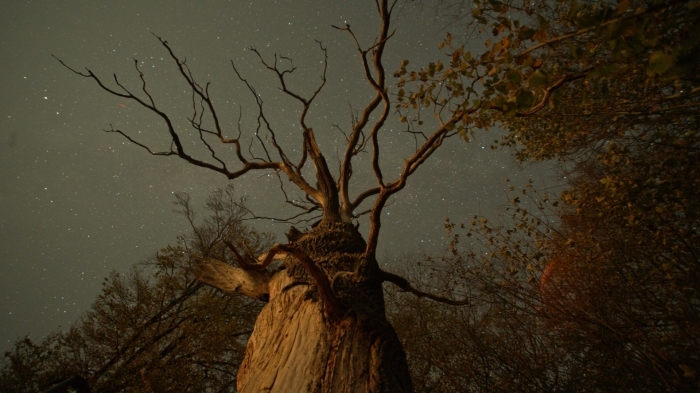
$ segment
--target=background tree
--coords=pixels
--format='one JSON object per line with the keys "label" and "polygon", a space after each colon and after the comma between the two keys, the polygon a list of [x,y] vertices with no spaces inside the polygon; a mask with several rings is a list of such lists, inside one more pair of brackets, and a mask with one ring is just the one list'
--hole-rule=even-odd
{"label": "background tree", "polygon": [[[699,329],[696,297],[697,289],[697,245],[666,244],[644,227],[629,227],[624,208],[613,211],[600,210],[595,196],[588,195],[586,207],[576,211],[567,204],[548,222],[515,203],[502,224],[493,224],[484,219],[476,219],[464,242],[450,223],[453,251],[442,257],[424,257],[421,270],[408,275],[422,280],[422,285],[447,295],[451,288],[467,288],[470,307],[436,306],[402,293],[391,293],[388,302],[392,320],[405,347],[417,391],[440,391],[623,392],[694,391],[698,388],[697,369]],[[587,186],[604,191],[606,185],[589,179],[588,183],[576,183],[566,195]],[[547,201],[547,195],[533,194],[533,200]],[[674,275],[674,267],[683,269]]]}
{"label": "background tree", "polygon": [[225,243],[244,242],[252,251],[259,252],[270,245],[270,236],[254,232],[241,222],[247,211],[234,196],[232,186],[215,191],[204,204],[208,214],[200,223],[196,218],[188,196],[184,194],[177,194],[178,211],[191,223],[192,231],[180,238],[178,245],[165,247],[155,257],[135,266],[127,275],[114,272],[104,281],[102,290],[89,310],[69,330],[52,334],[37,344],[27,338],[17,341],[13,349],[5,353],[5,360],[0,376],[0,389],[4,392],[36,392],[73,375],[85,377],[94,392],[166,392],[233,391],[237,371],[243,357],[246,339],[251,334],[253,322],[263,303],[238,296],[231,296],[203,286],[192,274],[197,260],[214,257],[222,261],[231,262]]}
{"label": "background tree", "polygon": [[[489,369],[481,385],[518,390],[557,391],[694,391],[698,389],[699,292],[698,199],[694,194],[699,185],[697,115],[700,102],[697,74],[700,43],[695,27],[700,17],[698,3],[685,1],[553,2],[547,3],[476,1],[472,2],[441,2],[443,11],[455,12],[455,26],[477,36],[489,36],[483,52],[475,54],[450,35],[441,45],[448,50],[448,60],[435,62],[420,70],[410,72],[405,63],[396,75],[407,90],[400,94],[402,115],[409,125],[420,124],[422,114],[418,107],[433,106],[435,113],[450,113],[451,108],[468,108],[457,128],[466,139],[478,128],[499,126],[508,130],[500,145],[517,146],[520,160],[560,159],[569,189],[562,194],[555,224],[542,228],[541,216],[533,215],[521,205],[512,208],[514,224],[501,226],[475,221],[483,243],[457,258],[464,268],[460,274],[465,283],[484,283],[472,287],[486,301],[472,303],[477,315],[496,309],[494,316],[485,320],[454,310],[446,313],[450,325],[463,327],[467,347],[473,349],[491,338],[494,358],[475,350],[453,374]],[[493,378],[501,369],[527,371],[526,377]],[[534,357],[544,372],[535,372],[518,353]],[[424,337],[424,333],[408,332],[403,337]],[[543,203],[550,199],[542,194],[533,201]],[[524,328],[508,328],[511,319]],[[436,381],[421,382],[427,391]],[[512,198],[517,206],[522,196]]]}

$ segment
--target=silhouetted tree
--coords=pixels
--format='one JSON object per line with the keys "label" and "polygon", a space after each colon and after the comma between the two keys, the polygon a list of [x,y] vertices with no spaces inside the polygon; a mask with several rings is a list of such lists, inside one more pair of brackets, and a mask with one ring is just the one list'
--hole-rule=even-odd
{"label": "silhouetted tree", "polygon": [[[699,382],[700,304],[699,230],[700,142],[698,131],[700,37],[697,33],[700,11],[697,2],[678,1],[556,2],[440,1],[440,11],[453,14],[456,28],[488,39],[482,52],[473,55],[474,46],[459,46],[457,33],[440,44],[449,52],[449,61],[435,63],[414,72],[404,67],[397,73],[406,90],[401,96],[405,120],[412,122],[420,118],[412,109],[427,103],[457,104],[470,109],[460,131],[467,140],[475,129],[500,125],[508,131],[500,144],[517,147],[520,160],[560,159],[566,176],[566,188],[558,202],[545,194],[533,195],[529,202],[556,207],[547,225],[543,215],[522,205],[528,194],[513,197],[509,220],[497,225],[477,218],[468,234],[471,246],[447,259],[461,268],[456,280],[471,289],[471,310],[434,309],[408,314],[424,320],[402,333],[421,370],[420,390],[454,391],[459,385],[466,390],[509,391],[698,391]],[[398,309],[425,310],[425,305],[401,297]],[[440,335],[439,326],[455,326],[455,337]]]}
{"label": "silhouetted tree", "polygon": [[232,186],[214,191],[205,204],[208,215],[200,222],[196,219],[188,195],[177,194],[178,211],[192,224],[191,232],[179,238],[179,244],[162,249],[155,257],[135,266],[128,274],[112,273],[104,281],[102,290],[90,308],[69,330],[52,334],[37,344],[26,338],[16,342],[14,348],[5,353],[5,361],[0,374],[0,392],[37,392],[52,385],[58,386],[72,376],[82,377],[94,392],[118,392],[127,391],[152,393],[171,392],[233,391],[238,369],[242,361],[246,342],[262,303],[239,296],[231,296],[203,285],[196,280],[192,270],[199,259],[210,258],[232,263],[225,243],[244,243],[255,253],[270,246],[270,236],[252,231],[240,221],[247,211],[234,196]]}

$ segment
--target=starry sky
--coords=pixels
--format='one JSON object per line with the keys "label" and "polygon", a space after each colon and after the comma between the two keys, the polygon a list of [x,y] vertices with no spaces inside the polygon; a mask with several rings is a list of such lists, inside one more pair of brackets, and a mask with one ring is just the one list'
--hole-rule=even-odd
{"label": "starry sky", "polygon": [[[191,93],[153,32],[167,40],[202,83],[211,82],[211,94],[225,127],[233,133],[241,110],[244,141],[251,138],[257,109],[251,95],[231,70],[231,60],[262,96],[268,117],[294,162],[300,149],[299,104],[279,93],[276,77],[264,69],[250,47],[254,46],[270,61],[275,53],[292,58],[297,69],[288,79],[290,88],[308,97],[320,81],[324,58],[315,40],[321,41],[328,51],[328,81],[307,118],[331,167],[336,168],[344,137],[333,125],[348,131],[351,125],[350,108],[362,108],[374,94],[364,80],[356,49],[348,34],[330,26],[349,24],[365,47],[371,44],[378,26],[373,1],[229,1],[131,0],[89,2],[81,1],[5,1],[0,12],[0,278],[0,350],[9,347],[16,338],[28,334],[35,340],[57,329],[69,327],[91,303],[110,270],[125,271],[168,244],[189,228],[173,211],[173,193],[185,191],[201,204],[207,195],[228,182],[222,175],[189,165],[175,157],[154,157],[117,135],[101,132],[112,124],[153,147],[167,150],[170,142],[162,123],[152,114],[129,101],[105,94],[91,81],[71,73],[50,56],[55,55],[77,70],[87,67],[110,83],[114,72],[133,92],[141,89],[133,60],[137,59],[158,107],[169,113],[193,153],[206,158],[186,120],[191,113]],[[444,219],[465,223],[475,214],[490,215],[507,201],[505,179],[521,184],[533,177],[542,186],[554,181],[552,168],[540,166],[519,167],[508,151],[491,151],[488,144],[499,135],[481,132],[469,144],[457,139],[449,140],[409,181],[407,187],[384,209],[378,256],[417,252],[439,252],[445,245]],[[418,66],[446,55],[436,48],[446,32],[446,22],[429,9],[407,4],[395,18],[396,33],[387,46],[384,63],[390,76],[403,58]],[[250,208],[258,215],[283,217],[297,213],[284,203],[277,178],[267,172],[254,172],[234,181],[238,195],[247,196]],[[385,180],[394,178],[415,144],[392,115],[381,135]],[[373,184],[367,158],[360,157],[354,167],[353,196]],[[265,221],[249,221],[259,229],[282,235],[289,226]],[[291,185],[287,189],[292,197],[302,197]],[[361,221],[361,230],[367,231],[366,221]]]}

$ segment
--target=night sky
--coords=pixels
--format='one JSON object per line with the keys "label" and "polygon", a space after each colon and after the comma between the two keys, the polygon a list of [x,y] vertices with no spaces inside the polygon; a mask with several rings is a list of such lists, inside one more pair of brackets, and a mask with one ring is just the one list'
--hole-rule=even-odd
{"label": "night sky", "polygon": [[[4,1],[0,14],[0,328],[1,349],[8,348],[16,338],[28,334],[35,340],[61,327],[69,327],[92,302],[109,270],[123,271],[161,249],[189,228],[172,210],[173,192],[187,191],[200,204],[209,193],[228,182],[222,175],[189,165],[175,157],[154,157],[118,135],[101,132],[112,124],[156,148],[169,149],[169,140],[162,123],[151,113],[129,101],[105,94],[93,81],[72,74],[51,57],[52,53],[76,69],[89,68],[109,83],[114,73],[135,92],[141,89],[133,60],[138,59],[157,105],[170,114],[192,152],[206,154],[195,146],[195,135],[185,121],[191,113],[190,92],[164,48],[150,32],[161,35],[188,64],[200,83],[212,82],[210,90],[224,125],[233,134],[242,107],[244,140],[250,140],[257,109],[250,94],[231,69],[231,59],[263,97],[267,114],[294,162],[301,145],[298,103],[279,93],[276,77],[264,69],[248,47],[255,46],[269,61],[275,53],[291,57],[298,69],[289,79],[290,87],[308,96],[320,80],[323,58],[314,39],[322,41],[329,54],[328,81],[308,117],[331,168],[337,168],[336,147],[342,153],[344,137],[332,125],[350,130],[350,104],[360,110],[374,94],[363,78],[358,56],[349,35],[330,26],[350,24],[364,46],[370,46],[378,26],[373,1],[126,1]],[[499,135],[490,130],[468,144],[456,138],[450,140],[410,179],[406,188],[384,209],[378,256],[417,252],[439,252],[445,244],[444,218],[466,223],[474,214],[494,215],[493,209],[506,203],[506,178],[521,184],[532,176],[538,185],[554,177],[546,168],[531,166],[521,170],[507,151],[491,151],[488,144]],[[404,57],[415,67],[444,56],[436,47],[447,31],[433,11],[406,6],[393,23],[397,31],[387,47],[384,64],[390,76]],[[285,206],[277,179],[268,172],[255,172],[235,181],[237,193],[248,198],[250,207],[259,215],[282,216],[297,213]],[[392,115],[382,134],[384,179],[393,179],[415,145]],[[352,197],[373,183],[367,157],[355,162]],[[289,226],[262,221],[248,221],[262,230],[283,234]],[[287,189],[292,196],[301,197],[289,182]],[[366,220],[361,222],[361,230],[367,230]]]}

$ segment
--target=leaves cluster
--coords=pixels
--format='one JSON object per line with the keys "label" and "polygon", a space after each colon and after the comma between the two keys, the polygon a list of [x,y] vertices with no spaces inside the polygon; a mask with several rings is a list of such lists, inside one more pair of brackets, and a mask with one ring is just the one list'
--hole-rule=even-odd
{"label": "leaves cluster", "polygon": [[[405,120],[421,119],[420,108],[432,107],[436,117],[459,115],[463,121],[456,126],[465,131],[499,126],[510,130],[509,135],[501,143],[520,147],[519,159],[546,159],[570,155],[597,142],[625,136],[631,130],[636,130],[636,137],[654,139],[653,131],[647,128],[673,119],[683,122],[697,109],[698,85],[697,72],[700,55],[700,35],[695,27],[700,20],[700,6],[697,2],[662,0],[647,2],[625,0],[612,4],[608,2],[566,1],[544,2],[478,0],[470,2],[472,15],[465,16],[465,7],[457,8],[456,20],[471,21],[458,26],[470,34],[470,46],[458,45],[450,33],[439,46],[447,51],[448,60],[434,62],[419,70],[410,71],[405,60],[395,75],[399,80],[398,109]],[[484,42],[484,47],[480,49],[472,42]],[[465,2],[443,2],[454,6]]]}
{"label": "leaves cluster", "polygon": [[[657,223],[664,222],[665,228],[646,226],[647,216],[632,226],[624,208],[607,210],[595,200],[606,191],[606,185],[580,174],[562,201],[552,200],[544,193],[528,188],[514,197],[501,225],[477,217],[465,232],[449,221],[446,225],[452,238],[451,252],[439,258],[414,257],[413,264],[422,267],[407,275],[433,290],[467,292],[468,307],[451,307],[393,292],[388,297],[390,316],[405,347],[417,391],[448,392],[494,391],[553,392],[633,392],[694,391],[699,387],[697,347],[700,338],[699,263],[698,234],[671,237],[690,223],[684,219],[647,218]],[[526,200],[540,205],[532,213],[523,205]],[[558,216],[547,218],[554,211]]]}
{"label": "leaves cluster", "polygon": [[[564,2],[472,1],[468,17],[463,17],[463,2],[442,2],[446,10],[458,10],[455,19],[487,44],[479,54],[456,45],[450,36],[440,45],[449,51],[449,59],[412,72],[403,64],[397,75],[400,84],[415,86],[414,93],[404,93],[399,109],[410,123],[412,110],[433,106],[437,115],[461,113],[465,130],[498,126],[508,133],[499,144],[516,147],[520,161],[560,159],[568,187],[558,200],[530,191],[515,196],[503,225],[476,217],[467,235],[466,249],[461,250],[454,236],[451,254],[442,259],[433,275],[471,289],[470,308],[446,308],[397,295],[394,318],[409,355],[418,391],[484,391],[581,392],[627,391],[631,392],[694,391],[700,388],[698,352],[700,341],[700,201],[696,194],[700,186],[698,122],[700,37],[695,27],[700,20],[699,3],[692,1],[620,1],[614,2]],[[541,213],[548,205],[556,215]],[[535,202],[536,209],[526,208],[525,202]]]}

